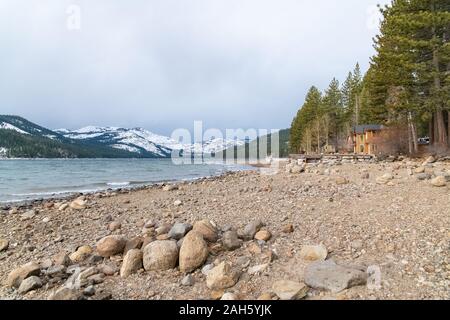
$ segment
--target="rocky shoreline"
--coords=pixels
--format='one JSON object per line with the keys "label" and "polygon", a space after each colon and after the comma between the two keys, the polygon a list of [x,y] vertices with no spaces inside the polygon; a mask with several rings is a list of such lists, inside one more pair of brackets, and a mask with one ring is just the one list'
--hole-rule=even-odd
{"label": "rocky shoreline", "polygon": [[450,233],[450,163],[430,158],[422,160],[403,159],[399,161],[366,163],[332,161],[325,163],[307,164],[295,161],[284,163],[278,173],[270,175],[260,174],[258,170],[228,173],[222,176],[177,183],[157,184],[133,190],[110,191],[61,199],[44,200],[0,211],[0,299],[156,299],[291,300],[306,299],[449,299],[450,270],[449,257]]}
{"label": "rocky shoreline", "polygon": [[107,196],[130,192],[138,191],[155,188],[161,188],[168,184],[172,184],[187,183],[205,179],[214,179],[238,171],[243,171],[249,169],[240,169],[242,170],[228,171],[217,175],[193,178],[186,180],[166,180],[156,181],[149,183],[134,185],[130,185],[122,187],[109,188],[88,192],[70,192],[61,195],[56,193],[50,196],[43,198],[44,197],[19,201],[6,201],[0,202],[0,211],[7,211],[13,208],[19,208],[23,209],[30,208],[41,205],[46,202],[55,202],[59,203],[70,202],[82,196],[91,196],[98,197]]}

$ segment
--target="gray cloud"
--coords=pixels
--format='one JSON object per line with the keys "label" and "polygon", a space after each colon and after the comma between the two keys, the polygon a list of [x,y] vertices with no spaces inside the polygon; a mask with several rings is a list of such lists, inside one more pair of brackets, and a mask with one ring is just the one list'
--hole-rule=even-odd
{"label": "gray cloud", "polygon": [[[358,60],[365,70],[372,52],[372,38],[378,30],[368,28],[369,8],[376,4],[377,0],[321,0],[317,1],[297,0],[176,0],[121,1],[117,0],[45,0],[41,1],[15,0],[1,0],[0,6],[0,113],[21,115],[51,128],[62,127],[75,128],[86,125],[140,126],[160,133],[169,134],[173,129],[181,127],[191,128],[194,120],[203,120],[206,127],[229,128],[287,128],[312,83],[324,89],[333,76],[343,79]],[[71,3],[81,7],[81,31],[69,31],[66,26],[68,16],[66,10]]]}

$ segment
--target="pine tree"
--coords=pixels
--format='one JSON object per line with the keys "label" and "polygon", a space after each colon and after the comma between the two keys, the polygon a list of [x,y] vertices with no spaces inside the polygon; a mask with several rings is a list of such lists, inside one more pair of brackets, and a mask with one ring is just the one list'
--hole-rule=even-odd
{"label": "pine tree", "polygon": [[313,127],[313,122],[320,118],[323,114],[321,92],[314,86],[309,89],[305,102],[298,112],[292,123],[290,133],[290,142],[291,152],[296,153],[307,150],[305,140],[311,141],[312,131],[316,131],[316,138],[319,142],[316,148],[320,148],[320,142],[321,136],[320,127],[318,131],[316,126]]}
{"label": "pine tree", "polygon": [[394,0],[392,4],[381,10],[384,18],[381,28],[381,35],[376,38],[375,47],[378,53],[372,60],[372,74],[366,87],[370,94],[370,102],[372,106],[385,104],[388,110],[388,123],[405,121],[413,129],[423,121],[428,121],[432,140],[437,146],[448,146],[448,125],[447,127],[449,105],[448,74],[449,49],[448,38],[450,22],[450,3],[446,0]]}
{"label": "pine tree", "polygon": [[338,148],[340,134],[343,128],[344,114],[343,99],[343,95],[340,89],[339,81],[334,77],[325,93],[323,100],[323,110],[325,114],[323,119],[324,121],[324,126],[326,129],[326,133],[327,145],[328,143],[328,138],[331,138],[336,149]]}
{"label": "pine tree", "polygon": [[381,74],[376,72],[375,68],[371,66],[364,77],[361,92],[360,122],[368,124],[387,124],[387,120],[389,117],[388,110],[386,106],[386,96],[384,93],[384,85],[381,89],[377,85],[376,76]]}
{"label": "pine tree", "polygon": [[342,89],[342,96],[343,104],[345,108],[346,112],[347,115],[351,112],[351,108],[352,102],[353,101],[352,96],[353,80],[354,78],[352,72],[349,72],[346,79],[343,84]]}

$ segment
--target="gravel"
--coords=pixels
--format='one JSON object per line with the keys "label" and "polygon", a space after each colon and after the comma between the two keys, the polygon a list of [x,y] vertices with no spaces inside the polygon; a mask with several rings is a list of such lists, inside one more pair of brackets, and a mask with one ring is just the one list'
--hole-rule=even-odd
{"label": "gravel", "polygon": [[[450,299],[450,269],[449,258],[450,236],[450,183],[437,189],[428,180],[418,180],[416,174],[410,175],[422,162],[407,159],[401,162],[387,163],[341,163],[307,165],[304,173],[293,174],[282,168],[276,175],[263,175],[256,171],[237,172],[218,177],[180,183],[170,192],[164,191],[161,186],[153,186],[133,191],[125,190],[85,196],[87,208],[58,210],[70,200],[52,200],[17,208],[18,214],[0,214],[0,237],[9,243],[8,248],[0,253],[0,299],[46,299],[64,284],[65,278],[53,280],[41,275],[42,286],[23,295],[5,286],[6,279],[11,270],[31,261],[41,262],[64,252],[70,255],[79,247],[88,245],[94,248],[99,240],[110,235],[120,235],[128,239],[141,235],[145,224],[152,220],[156,227],[177,224],[191,224],[206,219],[214,222],[218,230],[242,230],[250,223],[259,219],[273,236],[267,241],[246,240],[234,252],[220,248],[221,231],[217,243],[208,243],[210,254],[205,264],[216,266],[223,262],[241,266],[242,275],[232,289],[242,299],[256,299],[261,296],[274,296],[272,286],[275,282],[284,279],[304,284],[304,271],[311,262],[301,258],[300,251],[304,245],[322,245],[328,250],[328,257],[338,264],[365,270],[370,266],[371,286],[361,285],[336,293],[310,288],[307,299]],[[122,279],[117,272],[98,281],[90,280],[87,292],[94,299],[210,299],[211,291],[206,285],[206,278],[200,268],[192,272],[193,282],[181,281],[187,276],[176,268],[164,271],[140,271]],[[96,261],[119,271],[123,256],[113,256]],[[450,172],[450,164],[439,161],[428,165],[436,172]],[[121,223],[121,230],[109,230],[105,217]],[[248,266],[257,266],[270,264],[263,272],[248,274]],[[387,184],[379,184],[375,179],[389,173],[394,178]],[[88,259],[80,264],[86,268],[93,259]],[[244,258],[250,261],[246,265],[239,264]],[[346,184],[336,184],[337,180],[344,180]]]}

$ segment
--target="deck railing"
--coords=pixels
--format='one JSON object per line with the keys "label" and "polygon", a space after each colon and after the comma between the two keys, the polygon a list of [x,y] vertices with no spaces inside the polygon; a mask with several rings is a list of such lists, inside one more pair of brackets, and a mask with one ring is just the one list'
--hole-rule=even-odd
{"label": "deck railing", "polygon": [[306,161],[304,162],[315,162],[323,160],[347,160],[368,161],[376,158],[376,156],[367,154],[326,154],[318,155],[294,154],[290,154],[291,159],[299,160],[301,159]]}

